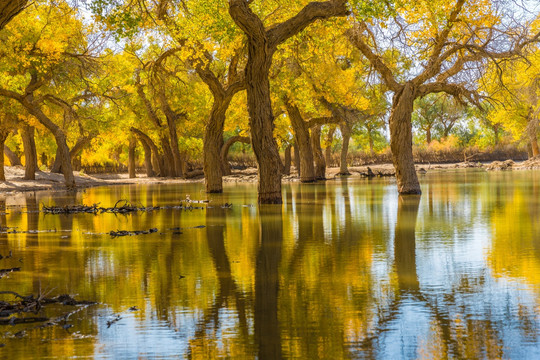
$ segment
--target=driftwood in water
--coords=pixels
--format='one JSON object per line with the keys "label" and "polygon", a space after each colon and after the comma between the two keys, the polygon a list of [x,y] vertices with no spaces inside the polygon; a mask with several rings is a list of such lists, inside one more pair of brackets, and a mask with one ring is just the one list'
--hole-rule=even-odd
{"label": "driftwood in water", "polygon": [[146,230],[128,231],[124,230],[110,231],[109,234],[112,237],[129,236],[147,234],[154,233],[158,231],[158,229],[156,228],[152,228],[148,230]]}
{"label": "driftwood in water", "polygon": [[188,198],[185,200],[181,200],[180,205],[148,207],[140,206],[136,206],[130,203],[126,200],[120,200],[112,207],[107,208],[98,206],[100,204],[95,204],[90,206],[86,205],[78,205],[57,207],[55,206],[47,206],[43,205],[42,212],[49,214],[65,214],[88,213],[98,214],[105,213],[112,213],[123,214],[135,212],[146,212],[167,209],[187,210],[200,209],[205,209],[205,207],[200,207],[194,206],[191,204],[202,203],[207,203],[210,201],[204,200],[195,201]]}

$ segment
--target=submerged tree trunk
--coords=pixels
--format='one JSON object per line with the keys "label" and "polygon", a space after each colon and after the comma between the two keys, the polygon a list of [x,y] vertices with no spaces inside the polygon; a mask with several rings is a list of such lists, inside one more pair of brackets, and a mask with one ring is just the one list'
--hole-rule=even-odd
{"label": "submerged tree trunk", "polygon": [[348,123],[344,121],[340,124],[340,128],[342,133],[342,146],[340,158],[340,168],[339,175],[350,175],[350,172],[348,170],[347,159],[348,155],[348,151],[351,134],[351,129]]}
{"label": "submerged tree trunk", "polygon": [[220,152],[220,156],[223,175],[231,175],[231,170],[230,165],[227,159],[228,153],[231,147],[234,143],[239,142],[250,144],[250,138],[238,135],[236,135],[228,139],[223,145]]}
{"label": "submerged tree trunk", "polygon": [[282,172],[283,175],[290,175],[291,159],[291,145],[289,145],[285,148],[284,155],[284,162]]}
{"label": "submerged tree trunk", "polygon": [[29,180],[35,180],[35,173],[37,169],[37,155],[35,143],[34,132],[35,130],[33,126],[24,125],[21,130],[21,134],[22,138],[25,157],[25,175],[24,179]]}
{"label": "submerged tree trunk", "polygon": [[407,83],[394,95],[390,120],[390,141],[393,163],[396,171],[396,175],[398,190],[399,194],[421,194],[421,191],[417,175],[415,170],[412,149],[412,128],[411,119],[415,95],[411,83]]}
{"label": "submerged tree trunk", "polygon": [[133,135],[129,138],[128,159],[128,168],[129,178],[136,178],[136,140]]}
{"label": "submerged tree trunk", "polygon": [[20,158],[12,151],[11,150],[8,146],[4,144],[3,146],[3,150],[5,155],[9,160],[11,166],[23,165],[22,164]]}
{"label": "submerged tree trunk", "polygon": [[326,180],[326,165],[325,158],[322,151],[320,139],[321,135],[321,126],[319,125],[311,128],[311,138],[313,154],[314,159],[315,163],[315,176],[317,180]]}
{"label": "submerged tree trunk", "polygon": [[308,125],[306,121],[303,119],[297,106],[293,105],[286,100],[286,108],[294,133],[295,143],[298,148],[300,159],[299,177],[301,182],[311,182],[315,181],[315,176],[314,161]]}

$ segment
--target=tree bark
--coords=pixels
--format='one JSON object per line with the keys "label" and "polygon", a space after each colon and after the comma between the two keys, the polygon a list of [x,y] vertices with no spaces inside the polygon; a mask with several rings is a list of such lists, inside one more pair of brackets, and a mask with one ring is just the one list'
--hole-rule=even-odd
{"label": "tree bark", "polygon": [[300,156],[299,152],[298,145],[295,144],[293,147],[294,157],[294,164],[297,171],[299,178],[300,176]]}
{"label": "tree bark", "polygon": [[133,135],[129,138],[128,159],[128,168],[129,178],[136,178],[136,140]]}
{"label": "tree bark", "polygon": [[325,158],[322,151],[320,139],[321,133],[321,126],[319,125],[311,128],[311,137],[313,156],[315,163],[315,176],[317,180],[326,180],[326,165]]}
{"label": "tree bark", "polygon": [[239,134],[228,139],[223,145],[221,149],[220,154],[221,163],[223,171],[223,175],[231,175],[231,169],[227,159],[228,153],[231,147],[234,143],[239,142],[250,144],[251,141],[249,137],[240,136]]}
{"label": "tree bark", "polygon": [[8,146],[4,144],[3,147],[4,154],[8,157],[11,166],[23,165],[22,164],[20,159],[17,155],[17,154],[12,151]]}
{"label": "tree bark", "polygon": [[[140,130],[136,128],[132,127],[130,129],[138,138],[145,149],[145,164],[148,166],[150,164],[146,164],[149,157],[152,164],[153,172],[152,176],[156,176],[156,172],[159,176],[164,176],[165,173],[163,157],[160,155],[159,150],[155,144],[150,137]],[[147,174],[149,172],[147,167]],[[151,150],[147,152],[146,150]]]}
{"label": "tree bark", "polygon": [[203,168],[205,176],[206,190],[207,193],[219,193],[223,192],[222,177],[225,171],[226,156],[224,162],[221,153],[224,144],[223,139],[223,130],[226,117],[226,112],[233,97],[226,96],[225,98],[214,95],[214,100],[210,116],[205,131],[203,145],[203,157],[204,159]]}
{"label": "tree bark", "polygon": [[428,145],[430,144],[432,140],[431,131],[431,127],[427,127],[426,132],[426,141]]}
{"label": "tree bark", "polygon": [[412,149],[412,126],[411,119],[415,95],[415,91],[410,83],[406,83],[400,90],[396,92],[393,98],[392,109],[390,117],[390,142],[393,162],[396,172],[397,185],[399,194],[421,194],[421,191],[417,175],[415,170]]}
{"label": "tree bark", "polygon": [[345,120],[340,124],[340,128],[342,133],[342,147],[340,157],[340,168],[339,175],[344,175],[342,176],[350,175],[350,172],[348,170],[347,159],[348,155],[348,151],[351,134],[351,129],[349,124]]}
{"label": "tree bark", "polygon": [[538,125],[538,121],[533,114],[534,114],[533,108],[531,107],[527,116],[527,123],[526,130],[532,152],[532,157],[536,157],[540,154],[540,150],[538,145],[537,136]]}
{"label": "tree bark", "polygon": [[[70,154],[70,161],[73,162],[74,158],[82,151],[84,147],[90,143],[94,136],[90,134],[89,136],[85,136],[79,139],[69,152]],[[62,168],[61,157],[59,154],[59,148],[57,148],[56,156],[52,166],[50,170],[53,173],[62,173]]]}
{"label": "tree bark", "polygon": [[158,96],[162,110],[166,117],[169,136],[170,144],[170,150],[171,152],[169,161],[172,162],[169,166],[169,175],[176,177],[180,177],[184,176],[183,165],[184,160],[183,159],[179,149],[177,129],[176,128],[176,121],[180,118],[181,114],[178,113],[171,108],[168,102],[164,91],[162,87],[160,88]]}
{"label": "tree bark", "polygon": [[332,144],[335,131],[335,126],[331,126],[327,135],[326,140],[327,145],[325,149],[325,156],[326,164],[329,168],[330,167],[332,163]]}
{"label": "tree bark", "polygon": [[0,5],[0,31],[18,14],[27,6],[28,0],[10,0],[6,1],[2,1]]}
{"label": "tree bark", "polygon": [[289,145],[285,148],[284,155],[284,162],[282,172],[283,175],[290,175],[291,159],[291,145]]}
{"label": "tree bark", "polygon": [[294,133],[295,143],[298,147],[300,158],[300,164],[299,175],[300,181],[306,183],[315,181],[315,173],[313,153],[311,143],[308,125],[306,121],[303,119],[297,106],[293,105],[286,99],[285,104]]}
{"label": "tree bark", "polygon": [[156,175],[155,174],[152,162],[152,149],[150,145],[144,140],[139,137],[137,137],[143,148],[144,154],[144,158],[145,166],[147,177],[153,177]]}
{"label": "tree bark", "polygon": [[318,2],[312,2],[307,5],[293,17],[268,29],[264,28],[263,21],[250,9],[248,0],[229,0],[229,12],[236,25],[246,34],[248,42],[248,54],[245,72],[245,78],[247,89],[247,101],[251,133],[252,145],[258,164],[259,172],[258,195],[258,203],[263,204],[282,203],[280,161],[277,144],[273,136],[274,119],[270,94],[269,72],[272,61],[272,57],[278,45],[300,32],[317,19],[324,19],[335,16],[344,16],[348,14],[345,0]]}
{"label": "tree bark", "polygon": [[21,134],[22,138],[25,157],[25,175],[24,179],[29,180],[35,180],[35,173],[37,169],[37,154],[36,150],[34,134],[35,130],[33,126],[25,125],[21,129]]}
{"label": "tree bark", "polygon": [[[0,181],[6,181],[5,175],[4,162],[4,150],[6,147],[4,144],[8,136],[9,132],[7,131],[0,131]],[[5,227],[5,222],[3,224]]]}

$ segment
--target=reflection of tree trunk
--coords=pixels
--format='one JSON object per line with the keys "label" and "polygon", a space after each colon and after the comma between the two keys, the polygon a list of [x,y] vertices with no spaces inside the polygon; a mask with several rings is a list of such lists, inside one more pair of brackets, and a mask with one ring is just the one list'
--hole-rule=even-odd
{"label": "reflection of tree trunk", "polygon": [[420,196],[400,196],[398,202],[398,207],[397,220],[395,229],[394,248],[395,265],[399,286],[401,290],[419,290],[419,284],[416,269],[415,240],[415,229],[420,200]]}
{"label": "reflection of tree trunk", "polygon": [[409,82],[398,92],[396,92],[393,99],[392,110],[390,117],[390,139],[393,163],[396,171],[396,176],[399,194],[421,194],[421,190],[415,169],[412,151],[412,129],[411,118],[415,96],[414,90]]}
{"label": "reflection of tree trunk", "polygon": [[320,138],[321,134],[321,126],[316,126],[311,129],[312,132],[311,137],[313,156],[315,163],[315,176],[317,180],[325,180],[326,178],[325,169],[326,171],[326,163],[321,146]]}
{"label": "reflection of tree trunk", "polygon": [[25,157],[25,175],[24,179],[29,180],[35,180],[35,173],[37,169],[37,155],[34,134],[34,127],[26,125],[24,125],[21,130],[21,134],[23,142],[24,151]]}
{"label": "reflection of tree trunk", "polygon": [[136,178],[136,140],[133,135],[129,138],[128,159],[128,168],[129,178]]}
{"label": "reflection of tree trunk", "polygon": [[285,175],[290,175],[291,159],[291,145],[289,145],[285,148],[284,155],[284,162],[282,172]]}
{"label": "reflection of tree trunk", "polygon": [[3,149],[4,149],[4,153],[8,158],[11,166],[23,165],[22,164],[20,159],[17,155],[17,154],[12,151],[11,150],[8,146],[4,144]]}
{"label": "reflection of tree trunk", "polygon": [[255,275],[255,303],[254,320],[255,340],[258,345],[258,359],[282,359],[280,329],[278,315],[279,281],[278,269],[281,261],[281,250],[283,238],[282,217],[282,210],[281,206],[262,206],[259,210],[259,214],[260,228],[259,232],[260,242],[260,247],[257,255]]}
{"label": "reflection of tree trunk", "polygon": [[[35,193],[30,193],[25,196],[27,213],[26,211],[27,221],[27,230],[39,230],[39,205],[36,198]],[[38,233],[27,232],[26,237],[26,246],[38,246]]]}
{"label": "reflection of tree trunk", "polygon": [[350,172],[348,171],[347,160],[348,150],[351,134],[351,130],[350,125],[345,122],[340,123],[340,127],[342,134],[342,138],[343,138],[341,154],[340,159],[340,170],[339,175],[350,175]]}

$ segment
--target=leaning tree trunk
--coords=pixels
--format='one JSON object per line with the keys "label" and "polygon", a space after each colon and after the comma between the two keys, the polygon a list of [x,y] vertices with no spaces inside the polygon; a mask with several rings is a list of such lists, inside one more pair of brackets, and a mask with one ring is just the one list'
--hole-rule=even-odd
{"label": "leaning tree trunk", "polygon": [[[145,162],[146,160],[147,153],[150,158],[153,170],[154,168],[154,175],[159,172],[158,176],[164,177],[166,172],[165,169],[164,157],[160,155],[159,150],[155,144],[149,136],[137,128],[131,127],[130,131],[135,134],[143,145],[145,144],[152,151],[146,151],[147,148],[145,146]],[[148,174],[148,167],[147,172]]]}
{"label": "leaning tree trunk", "polygon": [[226,112],[233,97],[218,97],[214,94],[214,101],[209,119],[204,133],[203,150],[204,161],[203,166],[207,193],[221,193],[223,190],[222,179],[224,172],[224,168],[221,153],[224,144],[223,139],[223,130],[226,117]]}
{"label": "leaning tree trunk", "polygon": [[303,119],[297,106],[293,105],[286,101],[287,112],[294,132],[295,143],[298,147],[300,158],[300,164],[299,175],[300,181],[306,183],[315,181],[315,176],[314,161],[308,125]]}
{"label": "leaning tree trunk", "polygon": [[169,135],[170,141],[173,165],[172,171],[172,175],[176,177],[184,177],[183,164],[183,160],[179,148],[179,143],[176,125],[175,117],[167,116],[167,122],[169,131]]}
{"label": "leaning tree trunk", "polygon": [[299,152],[298,145],[295,144],[293,147],[294,157],[294,164],[297,171],[299,178],[300,176],[300,156]]}
{"label": "leaning tree trunk", "polygon": [[421,194],[421,191],[414,164],[412,148],[412,128],[411,119],[415,97],[414,90],[410,83],[406,83],[393,97],[392,109],[390,117],[390,142],[393,162],[396,172],[397,185],[399,194]]}
{"label": "leaning tree trunk", "polygon": [[35,180],[35,173],[37,169],[37,155],[35,143],[34,132],[34,127],[26,125],[24,125],[21,130],[21,134],[22,138],[25,157],[25,175],[24,179],[29,180]]}
{"label": "leaning tree trunk", "polygon": [[[7,131],[0,131],[0,181],[4,181],[6,180],[5,176],[4,165],[4,149],[5,145],[4,144],[8,136],[9,132]],[[5,222],[3,224],[5,227]]]}
{"label": "leaning tree trunk", "polygon": [[132,136],[131,135],[129,139],[128,158],[128,168],[129,178],[136,178],[136,139]]}
{"label": "leaning tree trunk", "polygon": [[340,159],[340,168],[339,175],[350,175],[350,172],[348,170],[347,161],[348,151],[351,134],[351,130],[350,125],[345,122],[340,123],[340,127],[342,134],[342,139],[343,139],[341,152]]}
{"label": "leaning tree trunk", "polygon": [[320,139],[321,133],[321,126],[319,125],[311,128],[311,140],[312,146],[313,156],[315,163],[315,176],[317,180],[326,180],[326,175],[325,171],[326,169],[326,165],[325,158],[322,151]]}
{"label": "leaning tree trunk", "polygon": [[282,172],[283,175],[290,175],[291,159],[291,145],[289,145],[285,148],[284,155],[284,162]]}
{"label": "leaning tree trunk", "polygon": [[9,160],[11,166],[23,165],[22,164],[20,158],[12,151],[11,150],[8,146],[4,144],[3,147],[4,154],[6,155]]}
{"label": "leaning tree trunk", "polygon": [[234,143],[239,142],[249,144],[251,141],[249,137],[240,136],[239,134],[228,139],[223,145],[220,152],[220,159],[222,167],[223,175],[231,175],[231,170],[230,165],[227,159],[228,153],[230,148]]}
{"label": "leaning tree trunk", "polygon": [[175,177],[175,167],[174,158],[170,143],[168,136],[165,135],[160,138],[161,145],[163,152],[162,158],[160,160],[163,165],[164,173],[162,176],[167,177]]}
{"label": "leaning tree trunk", "polygon": [[329,168],[332,164],[332,144],[335,131],[335,126],[330,126],[329,130],[327,134],[326,141],[327,145],[325,149],[325,156],[326,164]]}
{"label": "leaning tree trunk", "polygon": [[151,147],[147,144],[147,142],[143,140],[139,140],[143,148],[144,152],[144,160],[147,177],[153,177],[156,175],[155,174],[152,163],[152,151]]}

